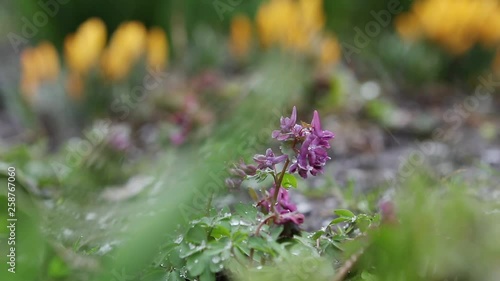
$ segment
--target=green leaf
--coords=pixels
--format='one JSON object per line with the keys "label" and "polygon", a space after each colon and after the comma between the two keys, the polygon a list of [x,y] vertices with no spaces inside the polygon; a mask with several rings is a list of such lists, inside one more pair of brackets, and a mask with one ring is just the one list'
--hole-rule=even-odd
{"label": "green leaf", "polygon": [[340,217],[333,219],[330,223],[330,225],[335,224],[337,224],[343,222],[349,221],[352,219],[345,217]]}
{"label": "green leaf", "polygon": [[284,227],[283,225],[279,225],[281,226],[271,228],[270,233],[271,236],[273,241],[277,241],[277,240],[279,236],[283,231]]}
{"label": "green leaf", "polygon": [[269,247],[268,242],[259,237],[249,237],[248,242],[249,247],[259,251],[272,254],[273,250]]}
{"label": "green leaf", "polygon": [[221,256],[217,255],[214,255],[210,257],[209,265],[210,271],[214,273],[222,271],[224,268],[223,264],[223,260]]}
{"label": "green leaf", "polygon": [[282,185],[282,186],[288,189],[289,188],[294,187],[292,188],[297,188],[298,182],[297,184],[297,180],[294,175],[287,173],[286,172],[283,178]]}
{"label": "green leaf", "polygon": [[340,217],[351,218],[355,217],[355,214],[348,210],[344,209],[337,209],[339,210],[335,210],[334,213],[338,215]]}
{"label": "green leaf", "polygon": [[366,271],[363,271],[361,274],[361,279],[364,280],[370,281],[374,281],[378,280],[375,276]]}
{"label": "green leaf", "polygon": [[171,272],[170,272],[166,280],[171,281],[184,281],[184,279],[180,277],[180,273],[176,270]]}
{"label": "green leaf", "polygon": [[199,279],[201,281],[213,281],[217,280],[215,278],[215,274],[209,271],[204,271],[201,275]]}
{"label": "green leaf", "polygon": [[316,240],[320,238],[325,232],[322,230],[320,230],[316,232],[311,236],[313,237],[310,237],[314,240]]}
{"label": "green leaf", "polygon": [[197,253],[187,258],[186,264],[186,268],[187,268],[191,276],[198,276],[208,269],[207,266],[207,257],[202,253]]}
{"label": "green leaf", "polygon": [[248,238],[248,233],[247,233],[242,230],[236,230],[238,231],[234,232],[231,238],[233,242],[233,243],[238,244],[242,242]]}
{"label": "green leaf", "polygon": [[228,238],[224,238],[217,241],[212,241],[208,244],[207,248],[204,252],[206,255],[211,256],[220,254],[225,251],[229,251],[231,242]]}
{"label": "green leaf", "polygon": [[190,242],[198,244],[207,239],[207,233],[205,228],[199,225],[195,225],[191,227],[186,234],[185,239]]}
{"label": "green leaf", "polygon": [[167,280],[169,277],[169,273],[164,270],[158,270],[158,269],[147,273],[141,280],[146,281],[154,281]]}
{"label": "green leaf", "polygon": [[368,218],[364,218],[366,219],[358,220],[356,222],[357,227],[362,231],[360,232],[365,232],[370,227],[371,223],[371,222]]}
{"label": "green leaf", "polygon": [[254,221],[256,217],[258,212],[257,208],[256,208],[250,204],[246,204],[240,203],[236,205],[235,204],[233,216],[241,216],[242,218]]}
{"label": "green leaf", "polygon": [[229,237],[231,234],[231,232],[229,228],[221,224],[214,226],[210,234],[213,238],[218,239],[222,238],[223,237]]}
{"label": "green leaf", "polygon": [[180,252],[180,247],[176,247],[169,251],[167,255],[168,256],[166,256],[169,263],[175,267],[182,267],[184,264],[184,260],[179,256]]}
{"label": "green leaf", "polygon": [[193,247],[186,244],[181,244],[179,247],[179,256],[182,260],[183,259],[201,251],[205,249],[206,249],[206,245],[204,244],[197,246]]}
{"label": "green leaf", "polygon": [[70,273],[70,271],[68,267],[60,257],[55,256],[51,261],[48,266],[48,275],[53,278],[62,278],[66,276]]}

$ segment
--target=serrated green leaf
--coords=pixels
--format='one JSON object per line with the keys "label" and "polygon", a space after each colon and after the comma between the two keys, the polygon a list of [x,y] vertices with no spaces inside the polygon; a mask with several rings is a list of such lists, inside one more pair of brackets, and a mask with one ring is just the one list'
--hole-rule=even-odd
{"label": "serrated green leaf", "polygon": [[334,213],[340,217],[352,218],[355,217],[355,214],[348,210],[344,209],[337,209],[339,210],[335,210]]}

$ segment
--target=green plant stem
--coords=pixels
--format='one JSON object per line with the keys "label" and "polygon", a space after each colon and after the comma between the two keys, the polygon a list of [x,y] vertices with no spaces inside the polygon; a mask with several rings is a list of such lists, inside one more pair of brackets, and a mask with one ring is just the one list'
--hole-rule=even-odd
{"label": "green plant stem", "polygon": [[260,233],[260,230],[263,226],[265,224],[271,219],[276,217],[276,215],[277,214],[273,213],[267,217],[260,222],[256,229],[255,234],[257,237]]}
{"label": "green plant stem", "polygon": [[[257,227],[255,232],[255,236],[256,236],[260,235],[260,231],[264,224],[265,224],[271,219],[276,217],[277,216],[273,211],[273,213],[262,220]],[[254,249],[252,248],[251,247],[249,256],[250,262],[253,262],[253,259]]]}
{"label": "green plant stem", "polygon": [[207,202],[206,215],[207,217],[210,216],[210,211],[212,203],[213,197],[213,193],[211,193],[209,197],[208,204]]}
{"label": "green plant stem", "polygon": [[271,202],[271,211],[274,212],[275,212],[275,208],[274,207],[277,201],[279,190],[281,186],[286,170],[290,162],[290,161],[287,157],[287,159],[283,167],[283,169],[277,182],[275,182],[275,191],[273,196],[273,200]]}
{"label": "green plant stem", "polygon": [[334,281],[342,281],[352,269],[355,265],[361,256],[364,252],[364,248],[359,251],[351,256],[338,270],[338,271],[333,280]]}

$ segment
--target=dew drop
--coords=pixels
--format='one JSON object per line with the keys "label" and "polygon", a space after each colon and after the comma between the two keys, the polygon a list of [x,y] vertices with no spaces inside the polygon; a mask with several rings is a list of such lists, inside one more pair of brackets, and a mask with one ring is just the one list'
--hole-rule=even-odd
{"label": "dew drop", "polygon": [[181,235],[180,234],[174,242],[177,244],[180,244],[183,240],[183,236]]}

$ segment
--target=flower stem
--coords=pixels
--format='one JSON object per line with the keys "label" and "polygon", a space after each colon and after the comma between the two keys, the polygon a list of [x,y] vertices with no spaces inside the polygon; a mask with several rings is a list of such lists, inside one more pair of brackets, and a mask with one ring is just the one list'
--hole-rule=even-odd
{"label": "flower stem", "polygon": [[358,251],[358,252],[354,254],[339,268],[337,273],[334,278],[333,281],[340,281],[344,280],[344,279],[353,268],[356,264],[359,259],[364,252],[364,248]]}
{"label": "flower stem", "polygon": [[265,224],[271,219],[276,217],[276,214],[272,213],[274,214],[272,214],[268,216],[260,222],[256,229],[255,234],[257,237],[260,233],[260,230],[263,226]]}
{"label": "flower stem", "polygon": [[273,195],[273,199],[271,203],[271,210],[274,211],[275,209],[274,207],[277,201],[279,190],[281,187],[282,182],[287,168],[290,162],[291,161],[287,158],[286,162],[284,164],[283,169],[278,180],[276,181],[275,182],[275,191]]}
{"label": "flower stem", "polygon": [[[276,216],[276,214],[274,212],[268,216],[261,221],[257,227],[255,232],[255,236],[256,236],[260,235],[260,231],[263,226],[271,219],[275,218]],[[251,248],[250,250],[249,259],[252,264],[253,262],[254,248]]]}

